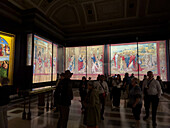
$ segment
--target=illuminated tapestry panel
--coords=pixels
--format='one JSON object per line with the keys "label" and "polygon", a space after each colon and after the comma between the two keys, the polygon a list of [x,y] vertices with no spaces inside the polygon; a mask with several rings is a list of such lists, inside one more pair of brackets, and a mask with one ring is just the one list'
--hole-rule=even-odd
{"label": "illuminated tapestry panel", "polygon": [[58,45],[54,44],[53,45],[53,81],[56,81],[57,77],[57,53],[58,49],[57,51]]}
{"label": "illuminated tapestry panel", "polygon": [[65,59],[66,60],[65,64],[65,68],[66,70],[70,70],[73,74],[72,78],[70,79],[81,80],[83,76],[86,76],[86,47],[69,47],[71,48],[66,48],[66,52]]}
{"label": "illuminated tapestry panel", "polygon": [[14,39],[15,41],[14,35],[2,32],[0,32],[0,78],[4,77],[8,77],[10,81],[9,84],[10,85],[14,84],[13,83],[13,71],[14,55]]}
{"label": "illuminated tapestry panel", "polygon": [[162,79],[163,80],[167,80],[167,74],[166,69],[167,71],[166,62],[166,42],[164,41],[151,41],[147,42],[139,42],[138,45],[138,56],[137,53],[137,43],[131,43],[121,44],[111,45],[111,56],[110,60],[111,64],[111,75],[118,74],[124,75],[127,71],[130,75],[133,73],[136,75],[134,76],[138,76],[138,70],[139,72],[139,79],[141,80],[143,79],[143,75],[146,75],[147,71],[153,71],[155,77],[158,75],[160,75]]}
{"label": "illuminated tapestry panel", "polygon": [[112,75],[117,74],[125,75],[123,74],[127,72],[130,74],[132,73],[137,74],[138,69],[136,68],[138,68],[137,63],[137,47],[136,43],[129,43],[128,45],[126,44],[119,44],[111,45],[111,56],[110,60],[111,66],[111,73]]}
{"label": "illuminated tapestry panel", "polygon": [[35,83],[51,81],[52,65],[52,42],[50,42],[40,37],[35,35],[34,38],[34,51],[33,72],[33,83]]}
{"label": "illuminated tapestry panel", "polygon": [[93,79],[91,80],[96,80],[99,73],[100,74],[104,74],[104,45],[100,45],[96,46],[88,46],[87,49],[87,78],[90,77]]}

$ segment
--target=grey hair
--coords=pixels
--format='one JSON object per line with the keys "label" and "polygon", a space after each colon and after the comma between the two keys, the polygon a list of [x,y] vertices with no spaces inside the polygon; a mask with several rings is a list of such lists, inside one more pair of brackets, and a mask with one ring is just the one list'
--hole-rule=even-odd
{"label": "grey hair", "polygon": [[131,79],[131,81],[135,81],[135,83],[139,85],[140,81],[138,78],[135,77]]}

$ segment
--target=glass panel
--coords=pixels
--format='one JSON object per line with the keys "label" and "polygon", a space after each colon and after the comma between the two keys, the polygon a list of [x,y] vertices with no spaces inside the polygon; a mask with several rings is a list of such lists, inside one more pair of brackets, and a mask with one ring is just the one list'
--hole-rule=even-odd
{"label": "glass panel", "polygon": [[[59,45],[58,46],[58,50],[57,48],[58,53],[57,60],[57,73],[60,74],[63,72],[64,72],[65,68],[64,70],[65,64],[64,66],[65,54],[65,48],[63,46]],[[61,76],[57,75],[57,78]]]}
{"label": "glass panel", "polygon": [[58,50],[57,49],[58,45],[54,44],[53,45],[53,81],[56,81],[57,77],[57,52]]}
{"label": "glass panel", "polygon": [[31,66],[32,64],[32,34],[28,34],[27,37],[27,60],[26,64],[27,66]]}
{"label": "glass panel", "polygon": [[41,37],[35,35],[34,38],[34,54],[33,71],[33,83],[35,83],[51,81],[51,77],[52,61],[52,42],[50,42],[42,38],[39,38]]}
{"label": "glass panel", "polygon": [[111,74],[112,76],[116,74],[120,74],[122,77],[120,78],[123,78],[125,73],[128,72],[130,76],[133,72],[136,77],[137,77],[138,73],[137,58],[137,43],[127,43],[123,44],[112,44],[110,50],[111,48],[110,61],[111,65],[110,66],[111,70]]}
{"label": "glass panel", "polygon": [[147,42],[139,42],[139,66],[140,76],[140,80],[144,79],[143,78],[143,75],[146,75],[147,73],[147,71],[153,71],[155,78],[159,75],[160,77],[161,75],[162,80],[167,80],[167,76],[166,55],[166,42],[164,41],[151,41]]}
{"label": "glass panel", "polygon": [[14,60],[14,42],[15,40],[14,35],[5,33],[4,32],[0,32],[0,78],[3,77],[8,77],[10,82],[9,81],[9,85],[12,85],[13,81],[13,68],[14,64],[13,66]]}
{"label": "glass panel", "polygon": [[86,47],[69,47],[71,48],[66,48],[66,56],[64,57],[66,57],[65,61],[66,59],[65,68],[66,70],[70,70],[73,74],[72,78],[70,79],[81,80],[83,76],[86,76]]}
{"label": "glass panel", "polygon": [[87,49],[87,78],[90,77],[93,79],[91,80],[96,80],[99,73],[100,74],[104,74],[104,45],[100,45],[96,46],[88,46]]}

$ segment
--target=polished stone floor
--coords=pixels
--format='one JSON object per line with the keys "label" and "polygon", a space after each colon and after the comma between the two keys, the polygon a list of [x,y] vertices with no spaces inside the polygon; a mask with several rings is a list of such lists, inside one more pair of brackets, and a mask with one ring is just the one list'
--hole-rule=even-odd
{"label": "polished stone floor", "polygon": [[[32,118],[31,120],[22,120],[23,105],[23,101],[18,101],[11,103],[10,102],[8,113],[8,120],[9,128],[57,128],[57,124],[59,116],[59,113],[53,112],[53,110],[48,110],[47,112],[46,108],[38,108],[37,97],[33,97],[35,98],[32,98],[31,110]],[[126,108],[126,102],[125,100],[121,100],[120,110],[111,110],[111,105],[109,99],[108,99],[106,104],[105,115],[104,113],[105,120],[100,122],[100,124],[99,128],[132,128],[134,124],[134,120],[131,110],[132,109]],[[81,109],[80,98],[78,95],[78,90],[74,90],[74,99],[71,106],[70,111],[68,124],[68,128],[85,128],[85,127],[82,122],[83,118],[83,114],[81,113]],[[157,128],[170,128],[170,99],[166,96],[162,96],[160,100],[159,106],[157,114],[157,124],[158,124]],[[141,121],[140,119],[141,128],[152,128],[152,123],[151,119],[146,122],[142,120],[142,119],[144,115],[144,108],[142,108]],[[28,112],[28,103],[26,106],[26,112]]]}

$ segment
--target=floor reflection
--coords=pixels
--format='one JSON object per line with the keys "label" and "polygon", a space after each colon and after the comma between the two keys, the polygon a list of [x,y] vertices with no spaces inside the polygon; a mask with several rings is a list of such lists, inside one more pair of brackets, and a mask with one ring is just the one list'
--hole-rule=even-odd
{"label": "floor reflection", "polygon": [[[32,116],[32,120],[31,121],[27,120],[21,120],[23,108],[19,103],[12,107],[11,108],[8,112],[9,128],[57,128],[57,124],[59,116],[59,112],[53,112],[52,110],[46,111],[46,108],[44,108],[38,109],[37,102],[37,100],[33,100],[34,102],[31,107]],[[121,100],[120,107],[120,109],[115,110],[111,110],[110,103],[109,99],[108,98],[105,113],[105,120],[100,122],[100,128],[132,128],[134,121],[132,113],[130,108],[125,108],[125,104],[127,101],[125,103],[125,100]],[[80,98],[77,96],[75,96],[70,109],[70,112],[68,124],[68,128],[86,128],[83,124],[83,114],[81,113],[81,109]],[[157,128],[170,128],[170,100],[164,97],[162,97],[159,104],[157,116],[157,124],[158,124]],[[150,116],[150,120],[146,122],[142,120],[142,118],[144,115],[144,108],[142,108],[141,120],[140,119],[141,127],[142,128],[152,128],[152,123],[151,118]],[[28,109],[25,111],[28,112]]]}

